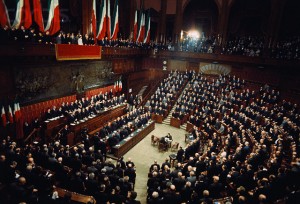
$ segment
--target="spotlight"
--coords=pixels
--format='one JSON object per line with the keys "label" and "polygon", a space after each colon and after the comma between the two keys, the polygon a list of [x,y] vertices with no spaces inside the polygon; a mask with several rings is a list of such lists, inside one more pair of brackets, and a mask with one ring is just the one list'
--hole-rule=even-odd
{"label": "spotlight", "polygon": [[188,37],[195,38],[196,39],[200,38],[200,33],[199,32],[195,30],[192,30],[188,32]]}

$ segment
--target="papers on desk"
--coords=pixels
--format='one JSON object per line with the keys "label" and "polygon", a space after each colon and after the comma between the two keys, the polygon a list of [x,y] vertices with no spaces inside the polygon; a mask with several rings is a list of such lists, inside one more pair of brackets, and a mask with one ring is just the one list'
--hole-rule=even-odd
{"label": "papers on desk", "polygon": [[49,121],[47,120],[44,122],[49,123]]}
{"label": "papers on desk", "polygon": [[75,124],[73,123],[69,124],[72,126],[75,126]]}
{"label": "papers on desk", "polygon": [[116,144],[118,145],[115,145],[115,147],[120,147],[120,144]]}

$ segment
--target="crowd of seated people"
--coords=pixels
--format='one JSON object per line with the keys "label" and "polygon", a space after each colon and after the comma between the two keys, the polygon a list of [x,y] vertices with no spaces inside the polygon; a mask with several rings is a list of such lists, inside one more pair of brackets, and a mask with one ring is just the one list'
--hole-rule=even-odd
{"label": "crowd of seated people", "polygon": [[116,40],[111,40],[106,37],[99,40],[95,40],[93,34],[87,35],[89,34],[82,35],[79,31],[77,34],[73,32],[68,33],[61,31],[55,35],[51,36],[48,32],[40,32],[33,27],[26,29],[21,25],[20,29],[9,29],[8,27],[0,28],[0,42],[6,42],[4,43],[11,42],[31,43],[46,44],[66,44],[87,45],[91,46],[94,45],[98,45],[106,47],[118,47],[135,48],[150,49],[154,49],[167,50],[169,46],[159,43],[155,43],[152,41],[149,43],[135,42],[131,39],[127,39],[119,38]]}
{"label": "crowd of seated people", "polygon": [[[134,162],[129,158],[127,162],[123,161],[123,158],[119,159],[115,165],[110,158],[106,160],[99,145],[92,145],[92,140],[89,142],[85,141],[81,144],[73,147],[65,146],[58,141],[48,144],[30,144],[23,147],[17,146],[19,145],[8,137],[2,141],[0,148],[0,182],[1,186],[0,195],[0,203],[70,203],[63,198],[59,198],[55,187],[57,187],[81,194],[93,196],[97,203],[135,203],[136,194],[133,190],[136,175]],[[93,140],[101,140],[94,135]]]}
{"label": "crowd of seated people", "polygon": [[151,113],[157,114],[160,115],[164,115],[168,110],[169,106],[172,106],[176,97],[176,95],[183,86],[188,78],[188,73],[181,73],[177,71],[175,71],[170,73],[168,77],[162,81],[157,89],[146,104],[146,107],[148,107]]}
{"label": "crowd of seated people", "polygon": [[85,120],[89,118],[89,116],[93,115],[94,116],[110,108],[112,108],[118,105],[120,105],[126,102],[124,94],[120,96],[112,96],[114,95],[108,96],[110,95],[100,93],[100,94],[96,96],[92,96],[90,100],[88,98],[84,99],[84,98],[80,101],[71,102],[71,104],[70,105],[66,104],[62,104],[62,108],[63,112],[67,117],[68,119],[68,123],[72,123],[82,121],[80,120]]}
{"label": "crowd of seated people", "polygon": [[226,46],[222,49],[222,54],[239,55],[249,56],[253,57],[255,56],[257,57],[262,56],[262,52],[264,48],[264,38],[256,36],[239,36],[235,37],[230,37],[227,42]]}
{"label": "crowd of seated people", "polygon": [[[203,202],[210,203],[214,200],[229,196],[232,203],[272,203],[279,199],[286,199],[286,203],[296,203],[300,196],[299,180],[300,176],[299,114],[297,106],[285,101],[280,101],[280,95],[278,91],[263,88],[256,92],[246,89],[244,84],[231,77],[220,76],[218,80],[204,81],[205,78],[198,75],[191,81],[189,89],[191,94],[196,94],[196,106],[190,119],[194,126],[191,132],[194,138],[185,149],[181,149],[177,156],[178,163],[174,170],[170,169],[170,164],[155,165],[150,168],[148,183],[148,203],[199,203]],[[190,96],[188,101],[192,101],[194,97]]]}
{"label": "crowd of seated people", "polygon": [[201,38],[197,39],[190,37],[184,38],[181,44],[181,50],[184,51],[189,51],[203,53],[214,53],[214,49],[216,44],[217,39],[215,36],[211,36],[205,37],[207,36],[202,36]]}
{"label": "crowd of seated people", "polygon": [[[174,46],[171,42],[163,43],[151,41],[150,43],[143,43],[135,42],[131,39],[118,38],[117,40],[111,40],[106,37],[99,40],[95,40],[93,34],[86,34],[83,36],[80,32],[76,33],[66,33],[61,31],[54,36],[50,36],[48,32],[44,33],[37,30],[33,27],[27,30],[22,25],[19,29],[10,29],[7,27],[0,29],[0,41],[3,42],[15,41],[20,42],[26,42],[46,44],[67,44],[90,45],[95,45],[95,44],[106,47],[118,47],[150,49],[165,50],[174,50]],[[263,37],[255,36],[233,36],[228,39],[226,46],[222,48],[221,54],[240,55],[255,57],[263,56],[262,55],[265,45]],[[300,39],[298,35],[278,42],[271,50],[270,57],[278,59],[299,59],[300,53],[299,45]],[[190,51],[204,53],[214,53],[216,44],[219,38],[215,36],[210,36],[206,37],[204,36],[198,39],[195,39],[188,37],[183,40],[180,47],[180,51]]]}
{"label": "crowd of seated people", "polygon": [[273,49],[272,47],[271,56],[273,58],[280,59],[295,60],[299,60],[300,58],[300,40],[299,36],[295,36],[284,40],[280,40],[276,45]]}
{"label": "crowd of seated people", "polygon": [[124,103],[126,102],[125,95],[123,94],[119,96],[115,96],[112,91],[104,93],[101,92],[97,95],[91,97],[90,99],[87,97],[80,100],[75,100],[75,101],[70,103],[70,104],[67,102],[63,102],[61,106],[57,109],[57,107],[53,105],[52,109],[48,108],[43,118],[45,121],[49,120],[54,119],[61,116],[66,116],[68,119],[68,124],[80,121],[84,119],[88,119],[90,115],[91,116],[94,116],[108,109]]}
{"label": "crowd of seated people", "polygon": [[[57,135],[61,138],[63,146],[67,144],[67,136],[70,131],[62,131],[65,129],[69,130],[68,125],[75,125],[81,122],[85,121],[98,115],[102,112],[106,111],[108,109],[116,107],[127,102],[124,94],[119,96],[115,96],[112,91],[103,93],[101,92],[97,95],[92,96],[90,99],[88,97],[80,99],[70,103],[64,101],[58,109],[55,105],[51,108],[48,108],[44,115],[41,117],[42,121],[50,122],[50,121],[59,119],[61,117],[65,117],[66,121],[65,128]],[[27,121],[24,122],[23,129],[25,137],[30,135],[34,129],[39,131],[42,126],[42,122],[38,119],[40,118],[35,118],[30,125]],[[44,137],[41,138],[44,139]]]}
{"label": "crowd of seated people", "polygon": [[131,111],[127,113],[127,114],[120,117],[111,122],[109,122],[103,127],[102,127],[96,135],[97,139],[98,137],[102,140],[107,144],[106,148],[101,151],[106,151],[106,149],[110,150],[121,141],[126,138],[132,133],[143,126],[147,125],[148,121],[151,119],[151,115],[149,111],[147,111],[142,107],[138,108],[135,108]]}
{"label": "crowd of seated people", "polygon": [[[226,80],[225,76],[221,76],[216,79],[212,79],[212,85],[209,81],[209,79],[205,77],[200,74],[194,74],[191,80],[184,91],[180,99],[176,102],[174,113],[173,111],[172,117],[177,118],[181,120],[186,116],[190,116],[189,120],[193,124],[199,124],[200,120],[204,119],[212,110],[212,108],[219,108],[224,102],[223,98],[219,103],[213,101],[212,99],[216,99],[215,92],[219,90],[224,93],[229,92],[233,97],[234,93],[233,91],[241,88],[245,85],[245,81],[240,79],[233,76],[228,83],[224,87]],[[197,110],[201,107],[202,111]]]}
{"label": "crowd of seated people", "polygon": [[[5,203],[9,202],[14,203],[24,202],[31,203],[67,203],[57,196],[57,192],[55,186],[77,193],[94,196],[98,203],[105,203],[109,202],[114,203],[135,203],[136,194],[133,190],[135,182],[135,168],[134,164],[130,159],[125,163],[121,158],[115,166],[111,160],[106,160],[106,154],[108,150],[137,129],[147,124],[150,118],[150,112],[145,111],[143,107],[131,111],[124,115],[109,123],[96,134],[91,137],[87,134],[83,134],[79,145],[70,148],[61,136],[58,141],[47,144],[37,143],[24,146],[19,146],[8,137],[2,141],[0,150],[1,158],[0,168],[1,174],[0,183],[2,188],[0,192],[1,196],[0,201]],[[77,103],[84,107],[97,101],[97,97],[101,98],[102,94],[100,94],[96,97],[92,97],[91,100],[83,99]],[[67,135],[68,129],[68,124],[61,130],[61,135]],[[115,98],[114,96],[104,98],[106,101]],[[115,143],[112,138],[117,139]]]}

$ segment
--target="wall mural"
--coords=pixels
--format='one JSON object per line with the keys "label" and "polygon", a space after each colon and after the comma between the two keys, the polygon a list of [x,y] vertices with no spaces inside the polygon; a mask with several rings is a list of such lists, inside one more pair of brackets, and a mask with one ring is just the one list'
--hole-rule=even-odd
{"label": "wall mural", "polygon": [[23,103],[32,102],[39,100],[77,93],[81,93],[88,89],[104,86],[113,83],[114,77],[112,70],[112,62],[104,61],[95,61],[91,62],[63,62],[45,65],[27,65],[20,67],[14,67],[15,84],[18,100]]}

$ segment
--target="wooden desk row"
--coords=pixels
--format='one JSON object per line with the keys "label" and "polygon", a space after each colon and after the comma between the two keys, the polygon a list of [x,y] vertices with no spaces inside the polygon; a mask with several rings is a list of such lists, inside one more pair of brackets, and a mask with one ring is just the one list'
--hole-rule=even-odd
{"label": "wooden desk row", "polygon": [[126,109],[127,105],[128,104],[123,104],[125,105],[122,105],[113,109],[108,110],[99,114],[99,115],[84,122],[74,125],[70,125],[70,128],[71,132],[74,132],[75,140],[80,134],[82,129],[87,129],[90,131],[92,131],[103,125],[109,121],[111,121],[111,120],[121,116],[124,115],[124,110]]}
{"label": "wooden desk row", "polygon": [[158,123],[162,123],[163,119],[164,121],[164,116],[162,115],[160,115],[152,113],[151,118],[152,120]]}
{"label": "wooden desk row", "polygon": [[56,186],[55,191],[57,191],[58,195],[60,198],[64,198],[66,194],[68,194],[72,197],[70,199],[75,202],[82,203],[87,203],[85,204],[90,203],[95,204],[96,202],[96,201],[93,196],[90,196],[81,194],[74,192],[69,191],[58,187],[57,188]]}
{"label": "wooden desk row", "polygon": [[177,128],[180,128],[181,123],[182,123],[180,119],[172,117],[170,121],[170,125]]}
{"label": "wooden desk row", "polygon": [[186,131],[189,132],[193,129],[194,125],[192,123],[188,122],[187,121]]}
{"label": "wooden desk row", "polygon": [[170,124],[171,126],[175,127],[180,128],[180,126],[187,122],[188,118],[189,118],[189,114],[185,114],[182,120],[181,120],[178,118],[171,117]]}
{"label": "wooden desk row", "polygon": [[50,137],[57,133],[58,130],[63,127],[63,126],[67,121],[66,117],[62,116],[64,117],[59,117],[58,119],[54,120],[48,120],[43,123],[43,128],[45,132],[45,137],[48,138],[52,138]]}
{"label": "wooden desk row", "polygon": [[[127,142],[126,140],[122,140],[119,144],[114,147],[113,148],[114,156],[118,157],[118,158],[122,156],[126,153],[138,143],[150,133],[155,127],[155,122],[153,121],[149,124],[139,132],[136,131],[134,132],[132,137],[126,137],[128,138]],[[118,146],[119,145],[121,146]]]}

